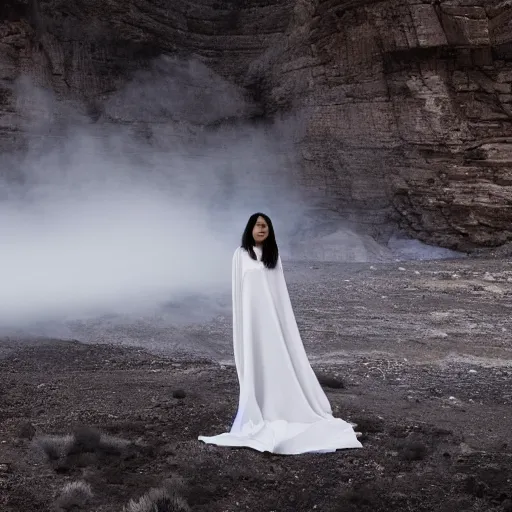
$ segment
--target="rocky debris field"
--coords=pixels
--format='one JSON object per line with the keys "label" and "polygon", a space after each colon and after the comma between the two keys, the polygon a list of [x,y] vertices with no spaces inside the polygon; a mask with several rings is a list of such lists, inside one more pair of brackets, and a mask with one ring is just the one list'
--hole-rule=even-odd
{"label": "rocky debris field", "polygon": [[117,338],[114,324],[100,339],[102,320],[73,326],[85,339],[73,341],[16,336],[3,337],[0,343],[0,511],[5,512],[59,510],[150,512],[156,511],[356,512],[372,511],[501,512],[512,511],[512,448],[510,440],[512,393],[512,366],[509,311],[512,288],[512,265],[502,260],[468,260],[377,265],[286,264],[286,273],[297,317],[313,365],[337,415],[356,424],[365,448],[321,455],[276,456],[245,449],[229,449],[203,445],[196,440],[199,434],[211,435],[228,429],[236,411],[238,389],[235,368],[231,365],[229,314],[219,314],[198,324],[169,327],[167,352],[161,327],[153,334],[150,320],[139,322],[129,338],[129,326],[123,325]]}

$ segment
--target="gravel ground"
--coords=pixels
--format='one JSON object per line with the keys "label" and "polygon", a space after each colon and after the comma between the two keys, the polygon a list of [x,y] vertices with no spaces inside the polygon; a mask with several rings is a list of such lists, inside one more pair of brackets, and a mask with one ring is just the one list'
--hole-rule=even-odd
{"label": "gravel ground", "polygon": [[[88,320],[40,325],[24,331],[12,332],[0,339],[0,508],[1,512],[53,510],[122,511],[130,499],[137,500],[155,486],[164,489],[158,510],[225,512],[247,510],[259,512],[318,511],[324,512],[379,511],[512,512],[512,446],[509,438],[512,424],[512,361],[511,324],[512,264],[503,260],[463,260],[387,264],[353,264],[285,263],[285,270],[294,307],[308,353],[337,415],[358,424],[364,448],[323,455],[274,456],[245,449],[216,448],[196,442],[197,434],[216,434],[228,428],[236,411],[238,387],[231,357],[230,293],[213,297],[193,297],[137,319],[112,316]],[[64,491],[64,485],[81,480],[81,491]],[[128,512],[146,512],[140,506]]]}

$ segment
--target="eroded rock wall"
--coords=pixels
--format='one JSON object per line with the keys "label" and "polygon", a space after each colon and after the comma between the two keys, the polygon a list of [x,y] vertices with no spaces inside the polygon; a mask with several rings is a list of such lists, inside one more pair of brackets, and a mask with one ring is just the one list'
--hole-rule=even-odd
{"label": "eroded rock wall", "polygon": [[413,236],[428,242],[461,249],[502,243],[512,236],[512,1],[401,1],[297,0],[293,19],[281,54],[272,50],[261,57],[253,69],[255,77],[269,64],[273,72],[266,82],[266,101],[275,108],[292,104],[307,111],[308,134],[302,145],[302,182],[318,203],[373,226],[385,225],[393,217]]}
{"label": "eroded rock wall", "polygon": [[[11,85],[22,74],[30,75],[36,84],[52,89],[60,99],[79,104],[90,118],[113,114],[108,97],[120,88],[134,71],[146,67],[153,57],[162,54],[197,57],[229,81],[243,86],[253,107],[233,115],[247,116],[291,111],[300,111],[305,130],[299,145],[301,165],[292,169],[313,206],[368,227],[369,233],[386,234],[393,222],[422,241],[460,249],[498,245],[512,238],[512,2],[483,0],[212,0],[172,2],[161,0],[5,0],[0,14],[0,137],[11,146],[24,130],[23,105],[17,104]],[[37,110],[37,97],[29,105]]]}
{"label": "eroded rock wall", "polygon": [[[242,3],[234,0],[202,1],[134,0],[130,2],[118,0],[6,0],[0,11],[0,133],[7,145],[12,145],[18,132],[23,132],[27,120],[23,113],[29,111],[34,115],[38,110],[37,98],[28,99],[23,95],[26,105],[16,102],[18,83],[13,89],[13,83],[21,76],[29,77],[32,84],[53,91],[59,100],[72,103],[74,108],[94,119],[104,114],[104,107],[111,95],[121,89],[138,70],[149,68],[151,60],[163,54],[186,59],[193,57],[234,82],[243,75],[250,62],[281,36],[288,24],[291,1],[263,0]],[[202,87],[216,89],[219,80],[212,81],[202,68],[195,76]],[[134,121],[133,114],[124,119],[118,108],[115,121]],[[228,116],[233,114],[228,107]]]}

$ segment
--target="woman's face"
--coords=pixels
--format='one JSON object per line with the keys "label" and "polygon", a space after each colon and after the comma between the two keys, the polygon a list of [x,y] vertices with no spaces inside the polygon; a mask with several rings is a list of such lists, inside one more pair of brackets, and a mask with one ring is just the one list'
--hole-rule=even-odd
{"label": "woman's face", "polygon": [[252,232],[252,235],[257,245],[261,244],[265,241],[268,236],[269,232],[269,228],[267,223],[264,218],[260,216],[257,220]]}

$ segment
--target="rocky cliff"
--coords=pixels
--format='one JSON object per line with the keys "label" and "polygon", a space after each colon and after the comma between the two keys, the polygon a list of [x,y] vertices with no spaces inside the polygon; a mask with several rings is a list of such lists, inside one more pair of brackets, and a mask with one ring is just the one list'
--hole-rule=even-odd
{"label": "rocky cliff", "polygon": [[29,74],[36,83],[54,90],[59,98],[79,103],[92,119],[105,114],[102,100],[126,82],[128,76],[160,54],[198,57],[228,81],[243,87],[252,107],[234,115],[271,117],[280,112],[299,111],[306,127],[299,144],[301,166],[291,169],[312,205],[368,227],[369,232],[383,233],[392,222],[422,241],[460,249],[501,245],[512,238],[512,0],[203,0],[174,2],[162,0],[5,0],[0,8],[0,124],[1,137],[11,145],[23,129],[23,116],[10,86],[20,74]]}

